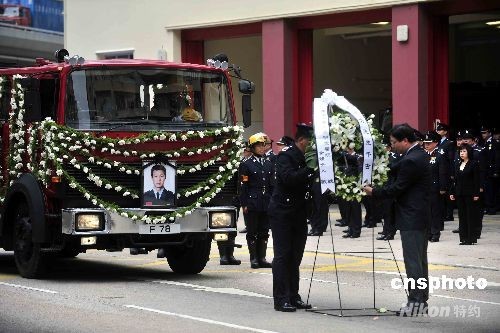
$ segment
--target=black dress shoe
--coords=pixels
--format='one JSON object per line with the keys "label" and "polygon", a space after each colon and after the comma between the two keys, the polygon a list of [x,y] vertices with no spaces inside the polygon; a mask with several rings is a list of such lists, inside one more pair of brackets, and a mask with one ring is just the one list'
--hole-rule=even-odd
{"label": "black dress shoe", "polygon": [[341,232],[345,233],[350,233],[350,230],[348,229],[346,229]]}
{"label": "black dress shoe", "polygon": [[344,238],[359,238],[360,236],[360,234],[353,234],[349,233],[342,236]]}
{"label": "black dress shoe", "polygon": [[381,231],[377,233],[380,235],[384,235],[385,234],[384,231]]}
{"label": "black dress shoe", "polygon": [[467,241],[462,241],[464,242],[460,242],[459,245],[472,245],[472,243]]}
{"label": "black dress shoe", "polygon": [[380,240],[386,240],[385,237],[386,239],[386,235],[384,234],[382,234],[375,239]]}
{"label": "black dress shoe", "polygon": [[239,231],[239,233],[247,233],[247,231],[246,226],[245,228]]}
{"label": "black dress shoe", "polygon": [[348,232],[341,237],[343,238],[350,238],[351,236],[352,235]]}
{"label": "black dress shoe", "polygon": [[299,300],[295,302],[294,301],[293,306],[294,306],[298,309],[311,309],[312,307],[312,305],[306,303],[301,300]]}
{"label": "black dress shoe", "polygon": [[428,240],[431,242],[439,242],[439,237],[433,236]]}
{"label": "black dress shoe", "polygon": [[310,232],[309,231],[308,236],[322,236],[323,234],[323,232],[315,231],[314,232]]}
{"label": "black dress shoe", "polygon": [[459,229],[454,229],[456,230],[452,230],[453,233],[459,233]]}
{"label": "black dress shoe", "polygon": [[335,223],[335,226],[343,227],[347,225],[347,224],[342,221],[341,222]]}
{"label": "black dress shoe", "polygon": [[298,309],[296,307],[287,302],[280,305],[275,305],[274,308],[276,311],[287,312],[294,312]]}

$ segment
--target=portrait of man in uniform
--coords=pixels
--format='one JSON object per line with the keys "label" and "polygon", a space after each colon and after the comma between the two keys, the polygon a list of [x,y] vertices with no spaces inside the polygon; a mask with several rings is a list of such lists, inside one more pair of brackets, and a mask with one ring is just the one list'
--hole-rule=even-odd
{"label": "portrait of man in uniform", "polygon": [[173,206],[175,201],[175,169],[169,165],[159,163],[155,163],[144,168],[143,177],[143,186],[144,190],[143,197],[143,206]]}

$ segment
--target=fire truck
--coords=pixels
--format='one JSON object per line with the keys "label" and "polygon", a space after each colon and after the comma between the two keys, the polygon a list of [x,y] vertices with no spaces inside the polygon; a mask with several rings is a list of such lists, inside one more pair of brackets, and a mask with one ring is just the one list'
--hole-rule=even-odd
{"label": "fire truck", "polygon": [[221,54],[201,65],[151,60],[120,59],[88,61],[63,49],[56,52],[56,61],[38,59],[33,67],[0,69],[0,120],[2,125],[0,167],[0,213],[0,248],[14,253],[14,259],[20,275],[27,278],[41,278],[58,257],[73,257],[90,249],[121,251],[128,248],[149,252],[160,248],[173,272],[195,275],[203,270],[208,260],[212,241],[228,242],[228,234],[236,232],[237,212],[233,201],[237,193],[237,170],[240,159],[243,127],[237,125],[230,77],[237,78],[242,101],[243,126],[248,127],[251,121],[251,95],[254,91],[254,83],[242,78],[238,66],[229,64],[225,55]]}

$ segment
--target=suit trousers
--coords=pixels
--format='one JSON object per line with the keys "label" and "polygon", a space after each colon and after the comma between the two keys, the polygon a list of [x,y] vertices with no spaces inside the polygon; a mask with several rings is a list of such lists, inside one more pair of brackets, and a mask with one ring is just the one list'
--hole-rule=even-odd
{"label": "suit trousers", "polygon": [[[427,302],[429,295],[429,290],[428,285],[429,281],[428,276],[428,264],[427,253],[428,241],[427,230],[401,230],[400,232],[402,244],[403,255],[407,276],[407,278],[412,279],[416,282],[414,286],[409,287],[408,303],[422,303]],[[424,278],[427,283],[427,288],[423,289],[419,289],[416,283],[419,278]]]}
{"label": "suit trousers", "polygon": [[273,238],[274,256],[272,264],[273,282],[273,296],[275,305],[281,305],[286,302],[293,302],[300,300],[299,287],[300,274],[299,269],[302,259],[307,238],[307,226],[305,213],[305,209],[304,212],[295,212],[295,214],[278,214],[271,216],[271,226]]}

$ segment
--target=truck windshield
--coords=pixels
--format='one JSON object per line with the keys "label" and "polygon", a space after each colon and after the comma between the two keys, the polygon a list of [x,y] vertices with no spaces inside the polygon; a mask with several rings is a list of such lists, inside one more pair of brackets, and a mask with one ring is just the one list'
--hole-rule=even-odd
{"label": "truck windshield", "polygon": [[163,129],[167,127],[189,127],[221,125],[233,125],[231,113],[228,86],[225,76],[220,73],[184,70],[178,69],[139,69],[110,68],[106,69],[87,69],[73,71],[69,77],[66,98],[65,125],[78,129],[101,130],[144,130]]}

